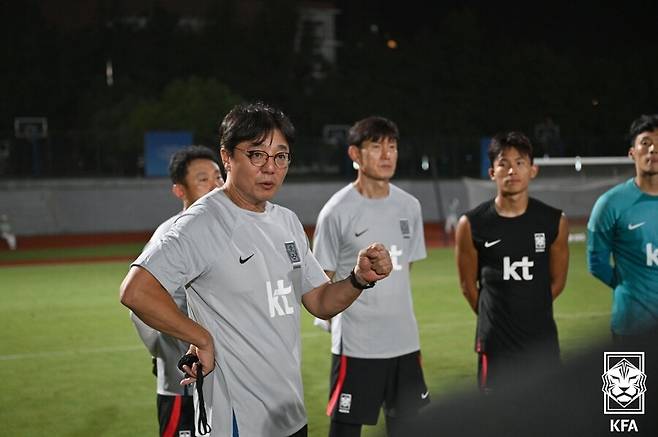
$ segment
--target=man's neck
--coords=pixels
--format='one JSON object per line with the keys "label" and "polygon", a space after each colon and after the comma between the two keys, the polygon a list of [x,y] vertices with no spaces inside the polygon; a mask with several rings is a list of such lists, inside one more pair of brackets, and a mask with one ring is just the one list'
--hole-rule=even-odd
{"label": "man's neck", "polygon": [[523,191],[525,192],[509,195],[498,194],[495,199],[495,207],[498,214],[503,217],[518,217],[526,212],[529,200],[528,191]]}
{"label": "man's neck", "polygon": [[265,208],[266,202],[255,203],[250,201],[244,196],[240,192],[235,186],[227,182],[221,189],[223,190],[226,195],[234,204],[240,208],[250,211],[257,212],[264,212]]}
{"label": "man's neck", "polygon": [[388,197],[390,190],[390,182],[387,180],[377,180],[361,175],[359,175],[353,184],[355,188],[363,197],[372,199]]}
{"label": "man's neck", "polygon": [[639,189],[643,192],[650,195],[658,195],[658,174],[652,173],[653,174],[648,174],[638,174],[635,178],[635,182]]}

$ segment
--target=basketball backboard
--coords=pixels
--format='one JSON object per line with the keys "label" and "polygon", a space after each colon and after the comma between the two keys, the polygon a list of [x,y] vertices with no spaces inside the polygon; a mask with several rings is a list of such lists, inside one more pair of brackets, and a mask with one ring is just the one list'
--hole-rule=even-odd
{"label": "basketball backboard", "polygon": [[30,140],[46,138],[48,135],[48,126],[46,117],[15,117],[14,124],[15,134],[16,138],[25,138]]}

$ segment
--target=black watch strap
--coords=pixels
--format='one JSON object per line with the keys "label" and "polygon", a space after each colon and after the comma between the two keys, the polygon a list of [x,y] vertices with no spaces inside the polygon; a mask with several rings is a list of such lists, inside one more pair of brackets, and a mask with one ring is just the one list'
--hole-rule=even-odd
{"label": "black watch strap", "polygon": [[359,283],[356,277],[354,269],[353,269],[350,274],[349,278],[352,286],[355,288],[362,290],[367,289],[369,289],[375,286],[376,282],[371,282],[367,283],[364,285]]}

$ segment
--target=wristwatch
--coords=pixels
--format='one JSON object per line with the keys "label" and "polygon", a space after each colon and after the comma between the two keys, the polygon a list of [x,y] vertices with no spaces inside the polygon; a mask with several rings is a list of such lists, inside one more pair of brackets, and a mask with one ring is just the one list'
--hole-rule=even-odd
{"label": "wristwatch", "polygon": [[369,289],[374,287],[376,283],[376,281],[372,282],[369,282],[365,284],[362,284],[357,280],[354,269],[353,269],[350,274],[349,278],[350,278],[351,285],[355,288],[360,290]]}

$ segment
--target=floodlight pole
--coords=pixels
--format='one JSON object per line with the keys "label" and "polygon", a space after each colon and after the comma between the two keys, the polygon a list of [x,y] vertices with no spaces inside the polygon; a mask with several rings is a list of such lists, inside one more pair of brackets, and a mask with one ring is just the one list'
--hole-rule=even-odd
{"label": "floodlight pole", "polygon": [[32,176],[39,177],[41,173],[40,153],[38,140],[38,136],[35,131],[31,126],[27,132],[27,137],[31,143],[32,149]]}

